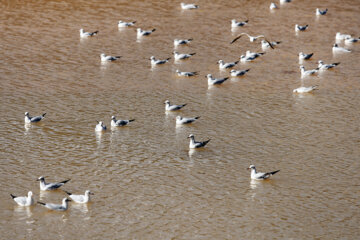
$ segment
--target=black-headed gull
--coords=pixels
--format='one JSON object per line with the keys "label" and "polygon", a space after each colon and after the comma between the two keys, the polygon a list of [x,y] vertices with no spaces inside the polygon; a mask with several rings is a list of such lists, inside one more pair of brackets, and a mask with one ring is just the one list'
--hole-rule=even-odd
{"label": "black-headed gull", "polygon": [[327,13],[328,9],[322,10],[321,10],[318,8],[316,8],[316,14],[317,16],[324,15]]}
{"label": "black-headed gull", "polygon": [[295,31],[297,32],[301,31],[305,31],[308,27],[308,25],[302,26],[301,26],[297,24],[295,26]]}
{"label": "black-headed gull", "polygon": [[338,62],[330,64],[324,64],[322,60],[319,60],[318,62],[318,66],[319,70],[327,70],[333,68],[341,63],[339,62]]}
{"label": "black-headed gull", "polygon": [[176,60],[182,60],[187,59],[196,54],[197,53],[182,54],[175,51],[173,53],[175,61]]}
{"label": "black-headed gull", "polygon": [[191,38],[189,39],[174,39],[174,46],[185,45],[190,43],[193,39]]}
{"label": "black-headed gull", "polygon": [[50,190],[54,190],[59,188],[69,181],[71,180],[69,179],[60,182],[52,183],[47,183],[45,182],[45,178],[42,176],[38,178],[37,181],[40,181],[40,190],[45,191]]}
{"label": "black-headed gull", "polygon": [[190,140],[189,148],[192,149],[205,147],[205,145],[212,139],[209,139],[205,141],[195,141],[195,138],[193,134],[191,134],[187,137],[191,139]]}
{"label": "black-headed gull", "polygon": [[40,121],[45,117],[46,113],[45,113],[40,116],[31,117],[28,112],[25,112],[25,123],[29,123],[38,122]]}
{"label": "black-headed gull", "polygon": [[188,104],[175,105],[171,105],[169,100],[167,100],[164,102],[165,106],[165,110],[168,111],[174,111],[179,110],[186,106]]}
{"label": "black-headed gull", "polygon": [[28,193],[28,196],[24,196],[18,197],[12,194],[10,194],[13,199],[18,205],[23,206],[30,206],[34,204],[35,203],[33,198],[32,196],[33,194],[30,190]]}
{"label": "black-headed gull", "polygon": [[263,172],[258,172],[256,171],[256,167],[254,165],[250,165],[248,169],[251,169],[251,179],[258,180],[263,180],[267,179],[271,176],[275,174],[281,170],[278,170],[270,172],[262,173]]}
{"label": "black-headed gull", "polygon": [[89,32],[85,32],[84,29],[80,29],[80,37],[84,38],[89,37],[91,37],[97,35],[97,33],[100,31]]}
{"label": "black-headed gull", "polygon": [[245,33],[240,33],[238,36],[233,39],[230,43],[231,44],[238,40],[239,39],[243,36],[245,35],[249,37],[250,42],[253,42],[257,40],[258,39],[262,38],[267,42],[268,42],[271,48],[273,48],[270,42],[266,39],[264,35],[254,36],[250,36],[249,34]]}
{"label": "black-headed gull", "polygon": [[302,64],[299,68],[300,68],[301,74],[302,77],[309,76],[313,75],[318,72],[319,69],[318,68],[310,70],[305,70],[305,68]]}
{"label": "black-headed gull", "polygon": [[245,69],[247,70],[231,70],[230,73],[231,76],[236,77],[245,75],[249,70],[250,72],[250,69]]}
{"label": "black-headed gull", "polygon": [[349,53],[352,51],[347,49],[346,48],[340,47],[339,48],[338,44],[335,43],[332,48],[333,53]]}
{"label": "black-headed gull", "polygon": [[264,52],[252,52],[248,50],[246,52],[246,57],[257,58],[265,54]]}
{"label": "black-headed gull", "polygon": [[312,57],[314,53],[306,54],[302,52],[301,51],[298,55],[299,57],[299,61],[304,60],[308,60]]}
{"label": "black-headed gull", "polygon": [[129,123],[135,121],[135,119],[125,120],[117,120],[115,116],[112,116],[111,119],[111,126],[114,127],[119,127],[128,125]]}
{"label": "black-headed gull", "polygon": [[97,132],[105,131],[107,128],[102,121],[97,121],[98,124],[96,125],[95,130]]}
{"label": "black-headed gull", "polygon": [[244,63],[244,62],[248,62],[252,61],[256,59],[256,57],[252,56],[241,55],[240,57],[240,61]]}
{"label": "black-headed gull", "polygon": [[237,27],[241,27],[247,24],[249,20],[247,20],[239,22],[235,19],[232,19],[231,22],[231,27],[233,28]]}
{"label": "black-headed gull", "polygon": [[318,87],[318,85],[313,85],[315,86],[305,87],[300,87],[293,90],[293,93],[309,93],[315,90],[319,90],[317,89]]}
{"label": "black-headed gull", "polygon": [[141,28],[137,28],[137,37],[146,36],[147,36],[154,32],[155,31],[157,30],[155,28],[151,30],[142,30]]}
{"label": "black-headed gull", "polygon": [[[269,48],[271,48],[270,44],[264,40],[261,41],[261,46],[264,51]],[[273,47],[280,44],[282,42],[280,41],[272,41],[271,44]]]}
{"label": "black-headed gull", "polygon": [[176,70],[176,72],[178,76],[182,76],[189,77],[198,75],[198,72],[182,72],[178,70]]}
{"label": "black-headed gull", "polygon": [[223,60],[219,60],[217,63],[219,64],[219,68],[222,69],[226,69],[231,68],[235,66],[236,66],[236,63],[237,65],[239,61],[225,63]]}
{"label": "black-headed gull", "polygon": [[360,41],[360,38],[358,38],[346,37],[344,43],[346,44],[350,44],[355,43]]}
{"label": "black-headed gull", "polygon": [[159,65],[167,63],[171,58],[168,58],[164,60],[157,59],[153,56],[150,57],[151,63],[153,65]]}
{"label": "black-headed gull", "polygon": [[192,123],[201,117],[186,118],[188,117],[177,116],[176,119],[176,124],[188,124]]}
{"label": "black-headed gull", "polygon": [[337,40],[345,40],[347,38],[351,38],[351,35],[347,34],[342,34],[339,32],[337,32],[335,38]]}
{"label": "black-headed gull", "polygon": [[181,8],[185,10],[197,9],[200,7],[198,5],[192,4],[181,3]]}
{"label": "black-headed gull", "polygon": [[108,62],[115,61],[121,58],[121,56],[115,56],[105,55],[103,52],[101,55],[100,53],[101,61],[104,62]]}
{"label": "black-headed gull", "polygon": [[94,195],[95,194],[89,191],[91,190],[86,190],[84,195],[75,195],[69,192],[64,190],[65,193],[69,195],[69,196],[74,202],[79,203],[88,203],[90,200],[90,195]]}
{"label": "black-headed gull", "polygon": [[278,6],[274,3],[273,2],[271,3],[269,8],[272,10],[274,9],[278,9]]}
{"label": "black-headed gull", "polygon": [[36,203],[43,205],[47,208],[51,210],[60,211],[66,211],[68,208],[68,202],[71,201],[71,200],[67,198],[63,198],[62,203],[62,204],[45,203],[39,201]]}
{"label": "black-headed gull", "polygon": [[207,76],[206,76],[208,80],[208,85],[219,85],[226,81],[226,80],[230,78],[227,77],[223,78],[216,79],[218,78],[214,78],[213,79],[212,74],[207,74]]}
{"label": "black-headed gull", "polygon": [[134,26],[136,22],[136,21],[129,22],[125,22],[120,20],[118,23],[118,27],[120,28]]}

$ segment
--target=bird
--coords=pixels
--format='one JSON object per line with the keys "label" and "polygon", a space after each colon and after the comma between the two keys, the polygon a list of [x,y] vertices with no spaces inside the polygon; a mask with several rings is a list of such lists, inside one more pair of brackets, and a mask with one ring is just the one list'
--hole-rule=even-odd
{"label": "bird", "polygon": [[280,4],[289,3],[293,0],[280,0]]}
{"label": "bird", "polygon": [[63,198],[62,203],[62,204],[45,203],[39,201],[36,203],[43,205],[47,208],[51,210],[60,211],[66,211],[68,208],[68,202],[71,201],[71,200],[67,198]]}
{"label": "bird", "polygon": [[168,58],[164,60],[157,59],[153,56],[150,57],[151,63],[153,65],[159,65],[167,63],[171,58]]}
{"label": "bird", "polygon": [[112,115],[111,120],[111,126],[114,127],[119,127],[128,125],[129,123],[135,121],[135,119],[125,120],[117,120],[114,115],[113,117]]}
{"label": "bird", "polygon": [[252,56],[241,55],[240,57],[240,61],[243,62],[248,62],[252,61],[256,59],[256,57]]}
{"label": "bird", "polygon": [[308,27],[308,25],[302,26],[301,26],[297,24],[295,26],[295,31],[297,32],[301,31],[305,31]]}
{"label": "bird", "polygon": [[115,56],[105,55],[103,52],[101,55],[100,53],[101,61],[104,62],[108,62],[115,61],[121,58],[123,56]]}
{"label": "bird", "polygon": [[249,34],[245,33],[240,33],[238,36],[233,39],[230,43],[231,44],[238,40],[239,39],[244,35],[248,36],[251,43],[252,42],[253,42],[257,40],[257,39],[264,38],[265,41],[269,43],[267,44],[269,44],[271,48],[273,48],[272,44],[266,39],[264,35],[254,36],[250,36]]}
{"label": "bird", "polygon": [[10,194],[13,199],[18,205],[23,206],[30,206],[34,204],[35,203],[33,198],[32,195],[33,195],[32,191],[29,191],[28,194],[28,196],[24,196],[18,197],[12,194]]}
{"label": "bird", "polygon": [[185,10],[199,9],[198,8],[200,7],[197,5],[193,4],[189,4],[181,3],[181,8]]}
{"label": "bird", "polygon": [[314,69],[310,70],[305,70],[305,68],[302,64],[300,67],[301,75],[303,77],[313,75],[318,72],[319,68]]}
{"label": "bird", "polygon": [[176,70],[177,75],[180,76],[184,76],[189,77],[198,75],[198,72],[182,72],[178,70]]}
{"label": "bird", "polygon": [[45,113],[40,116],[31,117],[28,112],[25,112],[25,123],[32,123],[41,121],[45,116],[47,114]]}
{"label": "bird", "polygon": [[174,111],[179,110],[186,106],[188,104],[175,105],[171,105],[169,100],[167,100],[164,102],[165,106],[165,110],[168,111]]}
{"label": "bird", "polygon": [[314,53],[306,54],[302,52],[301,51],[298,55],[299,57],[299,61],[304,60],[308,60],[312,57]]}
{"label": "bird", "polygon": [[157,30],[155,28],[151,30],[142,30],[141,28],[137,28],[137,37],[146,36],[147,36],[154,32],[155,31]]}
{"label": "bird", "polygon": [[176,124],[188,124],[192,123],[201,117],[197,116],[199,117],[196,117],[190,118],[178,116],[176,118]]}
{"label": "bird", "polygon": [[95,194],[89,191],[91,190],[86,190],[84,195],[75,195],[69,192],[64,190],[65,193],[69,195],[69,199],[70,197],[74,202],[79,203],[88,203],[90,200],[90,195],[94,195]]}
{"label": "bird", "polygon": [[261,46],[264,51],[269,48],[271,47],[272,45],[273,47],[281,43],[281,41],[274,41],[270,42],[271,44],[271,46],[270,45],[270,44],[264,40],[261,41]]}
{"label": "bird", "polygon": [[309,93],[315,90],[318,90],[318,85],[313,85],[315,86],[305,87],[300,87],[293,90],[293,93]]}
{"label": "bird", "polygon": [[351,38],[351,35],[347,34],[342,34],[339,32],[337,32],[335,37],[337,41],[338,40],[345,40],[347,38]]}
{"label": "bird", "polygon": [[218,79],[214,78],[213,78],[211,74],[207,74],[207,76],[206,76],[208,79],[208,85],[219,85],[226,81],[229,78],[227,77]]}
{"label": "bird", "polygon": [[278,6],[274,3],[273,2],[271,3],[269,8],[272,10],[273,9],[278,9]]}
{"label": "bird", "polygon": [[89,37],[91,37],[97,35],[99,31],[89,32],[85,32],[84,29],[80,29],[80,37],[84,38]]}
{"label": "bird", "polygon": [[191,139],[190,140],[189,148],[192,149],[198,148],[205,147],[205,145],[212,139],[209,139],[205,141],[195,141],[195,138],[193,134],[191,134],[187,137]]}
{"label": "bird", "polygon": [[253,165],[251,165],[247,168],[250,169],[251,169],[251,179],[258,180],[263,180],[267,179],[271,176],[275,174],[281,170],[278,170],[270,172],[264,173],[258,172],[256,171],[256,167]]}
{"label": "bird", "polygon": [[96,125],[95,130],[97,132],[105,131],[107,128],[102,121],[97,121],[98,124]]}
{"label": "bird", "polygon": [[174,39],[174,45],[176,48],[176,46],[189,44],[193,39],[191,38],[189,39]]}
{"label": "bird", "polygon": [[322,60],[319,60],[318,62],[318,66],[319,70],[327,70],[333,68],[341,63],[339,62],[338,62],[330,64],[324,64]]}
{"label": "bird", "polygon": [[173,52],[174,56],[175,61],[176,60],[180,60],[187,59],[196,54],[197,53],[182,54],[175,51]]}
{"label": "bird", "polygon": [[238,64],[239,61],[232,62],[226,63],[222,60],[220,60],[217,62],[219,65],[219,69],[226,69],[234,67],[237,63]]}
{"label": "bird", "polygon": [[232,70],[230,71],[231,75],[231,76],[236,77],[245,75],[249,70],[250,72],[250,69],[245,69],[247,70]]}
{"label": "bird", "polygon": [[346,37],[344,43],[346,44],[350,44],[355,43],[359,41],[360,41],[360,38],[358,38]]}
{"label": "bird", "polygon": [[120,20],[118,23],[118,27],[120,28],[134,26],[136,22],[136,21],[129,22],[125,22]]}
{"label": "bird", "polygon": [[316,8],[316,14],[317,16],[324,15],[327,13],[328,9],[322,10],[321,10],[318,8]]}
{"label": "bird", "polygon": [[71,180],[69,179],[60,182],[52,183],[46,183],[45,181],[45,177],[42,176],[38,178],[37,181],[40,181],[40,190],[45,191],[50,190],[54,190],[59,188],[69,181]]}
{"label": "bird", "polygon": [[339,48],[338,44],[335,43],[332,48],[333,53],[340,53],[340,52],[345,53],[349,53],[352,51],[347,49],[346,48],[340,47]]}
{"label": "bird", "polygon": [[231,22],[231,27],[233,28],[237,27],[241,27],[247,24],[249,20],[244,20],[246,21],[239,22],[235,19],[232,19]]}
{"label": "bird", "polygon": [[254,58],[254,59],[259,57],[265,54],[264,52],[257,52],[259,53],[255,52],[252,52],[248,50],[247,49],[246,54],[245,56],[247,57]]}

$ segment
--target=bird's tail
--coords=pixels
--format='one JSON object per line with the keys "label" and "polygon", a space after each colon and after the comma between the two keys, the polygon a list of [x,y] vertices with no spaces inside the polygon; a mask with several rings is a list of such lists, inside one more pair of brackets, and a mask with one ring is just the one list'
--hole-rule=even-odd
{"label": "bird's tail", "polygon": [[251,71],[250,70],[250,69],[246,69],[245,72]]}
{"label": "bird's tail", "polygon": [[12,198],[12,199],[16,198],[16,196],[12,194],[10,194]]}
{"label": "bird's tail", "polygon": [[203,146],[205,146],[211,139],[208,140],[203,142]]}
{"label": "bird's tail", "polygon": [[71,180],[72,179],[69,179],[65,180],[59,183],[63,183],[64,184]]}
{"label": "bird's tail", "polygon": [[201,117],[199,116],[197,117],[195,117],[195,119],[199,119]]}
{"label": "bird's tail", "polygon": [[94,35],[98,34],[99,31],[97,30],[98,31],[94,31],[93,34]]}
{"label": "bird's tail", "polygon": [[171,59],[171,57],[170,57],[166,59],[167,61]]}
{"label": "bird's tail", "polygon": [[187,105],[188,104],[182,104],[181,107],[183,107]]}
{"label": "bird's tail", "polygon": [[131,122],[135,121],[135,119],[130,119],[129,122]]}
{"label": "bird's tail", "polygon": [[37,202],[37,203],[43,205],[47,205],[45,203],[38,201]]}
{"label": "bird's tail", "polygon": [[280,171],[281,170],[277,170],[269,173],[271,174],[272,175],[273,175]]}
{"label": "bird's tail", "polygon": [[137,22],[135,21],[131,22],[134,24]]}
{"label": "bird's tail", "polygon": [[340,62],[336,62],[338,63],[333,63],[335,66],[340,64]]}
{"label": "bird's tail", "polygon": [[193,56],[194,55],[197,53],[190,53],[189,55]]}
{"label": "bird's tail", "polygon": [[150,31],[153,32],[157,30],[155,28]]}
{"label": "bird's tail", "polygon": [[188,41],[192,41],[193,39],[194,38],[190,38],[189,40],[188,38]]}
{"label": "bird's tail", "polygon": [[234,64],[240,63],[239,62],[239,61],[235,61]]}
{"label": "bird's tail", "polygon": [[43,115],[42,113],[42,117],[45,117],[46,113],[44,113]]}
{"label": "bird's tail", "polygon": [[115,56],[115,58],[119,58],[118,59],[122,57],[123,56]]}

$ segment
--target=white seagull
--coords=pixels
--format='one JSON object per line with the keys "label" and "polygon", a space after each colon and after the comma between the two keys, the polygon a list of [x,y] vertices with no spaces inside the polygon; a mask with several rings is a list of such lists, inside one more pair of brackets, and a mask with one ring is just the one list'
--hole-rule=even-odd
{"label": "white seagull", "polygon": [[233,28],[237,27],[241,27],[247,24],[249,20],[244,20],[246,21],[239,22],[235,19],[232,19],[231,22],[231,27]]}
{"label": "white seagull", "polygon": [[264,52],[257,52],[259,53],[255,52],[252,52],[248,50],[246,52],[246,57],[257,58],[265,54]]}
{"label": "white seagull", "polygon": [[338,62],[330,64],[324,64],[322,60],[319,60],[318,62],[318,66],[319,70],[327,70],[333,68],[341,63],[339,62]]}
{"label": "white seagull", "polygon": [[197,53],[182,54],[175,51],[173,52],[174,56],[174,59],[177,60],[182,60],[187,59],[196,54]]}
{"label": "white seagull", "polygon": [[95,130],[97,132],[105,131],[107,129],[103,122],[101,121],[97,121],[98,124],[96,125]]}
{"label": "white seagull", "polygon": [[198,72],[182,72],[178,70],[176,70],[176,72],[178,76],[182,76],[189,77],[198,75]]}
{"label": "white seagull", "polygon": [[305,31],[308,27],[308,25],[302,26],[301,26],[297,24],[295,26],[295,31],[297,32],[301,31]]}
{"label": "white seagull", "polygon": [[155,28],[151,30],[142,30],[141,28],[137,28],[137,37],[146,36],[150,35],[152,33],[156,30]]}
{"label": "white seagull", "polygon": [[200,7],[197,5],[193,4],[189,4],[181,3],[181,8],[185,10],[197,9]]}
{"label": "white seagull", "polygon": [[174,111],[179,110],[186,106],[188,104],[175,105],[171,105],[169,100],[167,100],[164,102],[165,106],[165,110],[168,111]]}
{"label": "white seagull", "polygon": [[222,60],[220,60],[217,62],[219,65],[219,69],[226,69],[234,67],[237,63],[238,64],[239,61],[232,62],[226,63]]}
{"label": "white seagull", "polygon": [[318,72],[319,68],[314,69],[310,70],[305,70],[305,68],[302,64],[300,67],[301,75],[303,77],[313,75]]}
{"label": "white seagull", "polygon": [[231,75],[231,76],[236,77],[245,75],[249,70],[250,72],[250,69],[245,69],[247,70],[232,70],[230,71]]}
{"label": "white seagull", "polygon": [[347,38],[351,38],[351,35],[347,34],[342,34],[339,32],[337,32],[335,37],[337,41],[338,40],[345,40]]}
{"label": "white seagull", "polygon": [[176,48],[176,46],[189,44],[193,39],[191,38],[189,39],[174,39],[174,45]]}
{"label": "white seagull", "polygon": [[[261,46],[264,51],[269,48],[271,48],[270,44],[264,40],[261,41]],[[273,47],[281,43],[281,41],[273,41],[271,42],[270,42]]]}
{"label": "white seagull", "polygon": [[129,22],[125,22],[120,20],[118,23],[118,27],[120,28],[134,26],[136,22],[136,21]]}
{"label": "white seagull", "polygon": [[45,113],[40,116],[31,117],[28,112],[25,112],[25,123],[39,122],[40,121],[45,117],[46,113]]}
{"label": "white seagull", "polygon": [[255,167],[254,165],[250,165],[248,169],[251,169],[251,179],[258,180],[263,180],[267,179],[271,176],[275,174],[281,170],[272,171],[274,172],[269,172],[265,173],[257,172]]}
{"label": "white seagull", "polygon": [[332,48],[333,53],[349,53],[352,51],[347,49],[346,48],[340,47],[339,48],[338,44],[335,43]]}
{"label": "white seagull", "polygon": [[269,8],[272,10],[273,9],[278,9],[278,6],[274,3],[273,2],[271,3]]}
{"label": "white seagull", "polygon": [[306,54],[302,52],[301,51],[298,55],[299,57],[299,61],[304,60],[309,60],[313,55],[313,53],[307,54]]}
{"label": "white seagull", "polygon": [[241,55],[240,57],[240,61],[243,62],[248,62],[252,61],[256,59],[256,57],[252,56]]}
{"label": "white seagull", "polygon": [[195,141],[195,138],[193,134],[191,134],[187,137],[191,139],[190,140],[189,148],[192,149],[198,148],[205,147],[205,145],[212,139],[209,139],[205,141],[201,142],[202,141],[198,142],[200,141]]}
{"label": "white seagull", "polygon": [[129,123],[135,121],[135,119],[125,120],[117,120],[114,115],[113,117],[112,115],[111,120],[112,118],[111,122],[111,126],[114,127],[119,127],[128,125]]}
{"label": "white seagull", "polygon": [[168,58],[164,60],[157,59],[153,56],[150,57],[151,63],[153,65],[159,65],[167,63],[171,58]]}
{"label": "white seagull", "polygon": [[101,55],[100,53],[101,61],[104,62],[108,62],[115,61],[121,58],[121,56],[115,56],[105,55],[103,52]]}
{"label": "white seagull", "polygon": [[71,199],[65,198],[62,200],[62,204],[45,203],[39,201],[36,203],[43,205],[47,208],[51,210],[60,211],[66,211],[68,208],[68,202],[72,200],[69,200]]}
{"label": "white seagull", "polygon": [[176,124],[189,124],[195,121],[201,117],[188,118],[186,117],[177,116],[176,119]]}
{"label": "white seagull", "polygon": [[315,86],[305,87],[300,87],[293,90],[293,93],[309,93],[315,90],[319,90],[317,89],[318,85],[313,85]]}
{"label": "white seagull", "polygon": [[28,193],[28,196],[24,196],[18,197],[12,194],[10,194],[13,199],[18,205],[23,206],[30,206],[34,204],[35,203],[33,198],[32,196],[33,194],[30,190]]}
{"label": "white seagull", "polygon": [[89,191],[91,190],[86,190],[84,195],[75,195],[69,192],[64,190],[65,193],[69,195],[69,196],[74,202],[79,203],[88,203],[90,200],[90,195],[94,195],[95,194]]}
{"label": "white seagull", "polygon": [[84,38],[89,37],[91,37],[97,35],[97,33],[100,31],[89,32],[85,32],[84,29],[80,29],[80,37]]}
{"label": "white seagull", "polygon": [[328,9],[322,10],[321,10],[318,8],[316,8],[316,14],[317,16],[324,15],[327,13]]}
{"label": "white seagull", "polygon": [[226,81],[228,78],[229,77],[224,78],[216,79],[218,78],[214,78],[213,79],[212,74],[207,74],[207,76],[206,76],[208,80],[208,85],[219,85]]}
{"label": "white seagull", "polygon": [[359,41],[360,41],[360,38],[358,38],[346,37],[344,43],[346,44],[350,44],[355,43]]}
{"label": "white seagull", "polygon": [[47,183],[45,182],[45,178],[42,176],[38,178],[37,181],[40,181],[40,190],[45,191],[50,190],[54,190],[59,188],[69,181],[71,180],[69,179],[60,182],[54,183]]}

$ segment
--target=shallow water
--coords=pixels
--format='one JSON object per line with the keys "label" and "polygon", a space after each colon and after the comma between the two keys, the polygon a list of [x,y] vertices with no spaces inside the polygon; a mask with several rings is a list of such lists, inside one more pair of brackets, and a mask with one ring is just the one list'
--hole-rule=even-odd
{"label": "shallow water", "polygon": [[[3,239],[263,239],[349,239],[359,235],[359,213],[360,77],[358,65],[360,43],[347,46],[353,53],[333,55],[331,49],[337,32],[360,35],[360,3],[356,1],[294,1],[271,13],[268,1],[197,1],[201,8],[194,11],[181,11],[180,2],[148,1],[15,1],[1,1],[0,62],[1,85],[0,170],[0,231]],[[24,208],[16,206],[8,194],[23,195],[32,190],[37,201],[60,202],[65,195],[63,191],[40,192],[36,178],[44,174],[50,182],[72,178],[63,188],[79,194],[88,189],[95,193],[91,203],[86,206],[72,203],[66,213],[53,213],[39,206]],[[251,69],[245,77],[228,79],[222,86],[208,88],[205,75],[211,73],[216,77],[229,76],[229,71],[219,71],[216,63],[220,58],[228,62],[237,60],[246,50],[261,51],[260,43],[250,43],[245,36],[230,46],[230,41],[242,31],[254,35],[263,34],[273,41],[283,41],[278,47],[251,63],[240,63],[235,69]],[[326,63],[341,62],[334,70],[303,80],[304,86],[319,85],[319,90],[313,94],[295,95],[291,91],[301,85],[298,57],[300,51],[307,53],[314,52],[313,59],[303,64],[308,69],[316,68],[319,58]],[[149,57],[168,58],[174,50],[173,38],[194,38],[190,45],[178,47],[177,52],[197,52],[191,59],[151,68]],[[254,163],[260,171],[282,170],[269,181],[261,182],[251,181],[246,167]],[[151,36],[137,40],[135,28],[117,29],[119,19],[126,21],[137,20],[136,25],[145,29],[157,28]],[[199,140],[212,139],[206,148],[189,152],[187,136],[191,133]],[[111,115],[124,119],[136,118],[127,128],[110,129]],[[27,110],[32,115],[47,114],[43,122],[24,127],[24,114]],[[163,102],[167,99],[174,103],[188,103],[184,109],[176,113],[165,113]],[[175,127],[176,115],[202,117],[192,125]],[[99,54],[124,56],[116,62],[101,65]],[[99,35],[89,39],[79,40],[79,28],[89,31],[100,30]],[[248,25],[232,31],[229,21],[234,18],[240,20],[250,19]],[[201,71],[198,77],[182,78],[175,75],[176,68],[182,71]],[[100,135],[94,132],[96,120],[105,122],[109,130]],[[309,30],[296,35],[293,28],[296,23],[302,25],[309,24]],[[317,18],[314,10],[318,7],[330,9],[327,15]]]}

